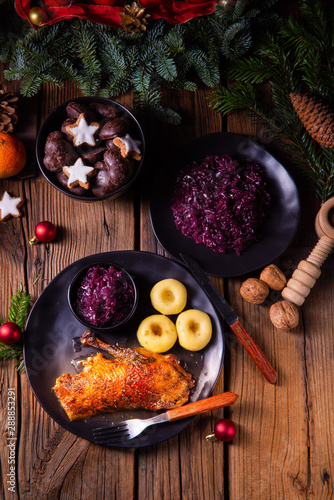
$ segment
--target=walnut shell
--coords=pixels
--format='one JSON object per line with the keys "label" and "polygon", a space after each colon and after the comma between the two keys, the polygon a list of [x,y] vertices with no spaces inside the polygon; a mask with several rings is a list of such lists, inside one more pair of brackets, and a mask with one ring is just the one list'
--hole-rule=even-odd
{"label": "walnut shell", "polygon": [[273,324],[277,329],[282,330],[289,330],[294,328],[298,326],[299,320],[299,313],[298,309],[296,305],[286,300],[284,300],[276,303],[271,306],[269,311],[270,319]]}
{"label": "walnut shell", "polygon": [[270,264],[262,270],[260,275],[260,279],[266,283],[271,289],[276,290],[282,290],[285,286],[287,282],[286,278],[282,271],[274,264]]}
{"label": "walnut shell", "polygon": [[243,298],[247,301],[254,304],[262,304],[267,297],[269,293],[269,288],[265,282],[257,278],[250,278],[243,282],[240,289],[240,293]]}

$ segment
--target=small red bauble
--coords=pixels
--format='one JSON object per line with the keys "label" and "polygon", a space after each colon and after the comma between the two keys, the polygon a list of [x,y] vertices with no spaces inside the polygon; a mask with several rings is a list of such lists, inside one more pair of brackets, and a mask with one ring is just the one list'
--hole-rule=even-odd
{"label": "small red bauble", "polygon": [[8,345],[16,344],[20,339],[22,335],[22,331],[21,330],[17,324],[13,322],[4,322],[0,327],[0,341]]}
{"label": "small red bauble", "polygon": [[42,221],[36,225],[35,230],[35,236],[30,240],[30,244],[35,244],[39,242],[41,242],[45,243],[50,242],[55,238],[56,234],[56,226],[52,223],[48,221]]}
{"label": "small red bauble", "polygon": [[221,441],[226,442],[230,441],[234,438],[236,433],[236,429],[235,425],[231,420],[227,419],[220,419],[215,425],[214,430],[214,434],[217,439]]}

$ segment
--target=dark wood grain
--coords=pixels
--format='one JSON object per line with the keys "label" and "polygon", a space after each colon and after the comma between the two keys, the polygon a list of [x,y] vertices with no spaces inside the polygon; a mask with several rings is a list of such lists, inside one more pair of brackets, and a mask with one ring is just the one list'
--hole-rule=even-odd
{"label": "dark wood grain", "polygon": [[[328,416],[323,416],[322,407],[327,414],[328,407],[332,408],[332,396],[328,399],[317,391],[314,379],[317,372],[319,388],[324,386],[320,381],[324,376],[332,387],[334,381],[329,382],[326,367],[333,366],[332,347],[332,336],[328,337],[328,329],[333,317],[330,312],[332,308],[332,291],[328,281],[334,276],[326,271],[326,276],[301,307],[302,321],[298,328],[286,333],[275,330],[269,320],[269,302],[259,306],[247,303],[241,299],[239,292],[242,279],[231,280],[228,284],[228,298],[246,328],[278,371],[278,380],[274,387],[260,382],[254,368],[250,368],[246,355],[237,343],[231,343],[230,373],[228,379],[229,389],[237,392],[243,389],[243,406],[231,407],[231,413],[236,415],[241,431],[233,442],[238,445],[229,448],[230,484],[231,499],[248,498],[268,498],[278,500],[282,498],[330,498],[333,494],[333,483],[328,467],[333,465],[331,449],[333,442],[328,433]],[[303,256],[302,246],[312,244],[316,241],[314,221],[319,206],[310,186],[300,179],[291,162],[287,162],[287,166],[293,176],[299,181],[297,185],[301,196],[302,214],[299,230],[291,246],[277,262],[286,273],[295,267]],[[240,113],[233,113],[228,119],[228,131],[260,136],[249,119],[240,120]],[[322,353],[310,352],[310,346],[315,342]],[[246,475],[240,477],[240,462]],[[321,290],[323,296],[316,298],[316,292]],[[284,267],[289,260],[292,267]],[[272,145],[267,143],[266,147],[270,151]],[[325,452],[320,459],[321,449]],[[253,273],[257,278],[259,273]]]}
{"label": "dark wood grain", "polygon": [[[195,500],[242,500],[333,499],[334,443],[333,423],[334,405],[333,353],[334,349],[333,323],[334,311],[334,258],[330,256],[319,279],[301,309],[301,322],[294,331],[281,333],[274,329],[269,318],[270,300],[277,300],[274,293],[264,305],[249,304],[241,298],[239,291],[243,278],[213,279],[215,285],[230,303],[246,329],[279,373],[276,385],[268,384],[233,333],[225,326],[225,364],[212,394],[230,391],[239,395],[238,404],[200,415],[181,433],[167,441],[146,448],[127,450],[97,446],[66,431],[52,420],[39,404],[31,390],[25,374],[16,375],[13,361],[0,361],[1,400],[0,433],[3,445],[0,449],[1,479],[1,499],[36,499]],[[195,93],[180,91],[164,91],[163,104],[178,110],[183,118],[181,127],[146,123],[147,156],[143,173],[133,189],[118,199],[90,204],[75,201],[54,190],[41,175],[0,180],[0,196],[6,190],[25,198],[21,217],[0,223],[1,314],[6,315],[11,295],[22,284],[36,300],[50,280],[69,264],[87,255],[106,251],[134,249],[164,254],[152,231],[148,210],[149,182],[160,163],[161,157],[189,141],[204,134],[223,130],[250,135],[261,141],[261,128],[240,112],[231,113],[226,124],[219,115],[207,106],[207,90],[200,89]],[[314,220],[319,207],[310,183],[301,177],[287,157],[286,165],[295,179],[301,196],[302,214],[298,231],[288,250],[275,262],[288,275],[315,244]],[[73,84],[66,83],[63,89],[45,86],[38,96],[27,102],[19,132],[29,144],[29,162],[34,162],[31,144],[42,121],[52,109],[62,102],[81,94]],[[7,479],[9,464],[7,404],[9,388],[16,393],[15,494],[8,490]],[[224,416],[234,420],[238,432],[232,443],[208,442],[205,437],[213,431],[214,423]],[[35,226],[40,220],[52,220],[58,228],[57,239],[50,244],[28,245]],[[118,100],[123,104],[132,108],[132,95],[128,94]],[[265,143],[266,149],[277,152],[276,144]],[[39,325],[46,332],[48,325]]]}

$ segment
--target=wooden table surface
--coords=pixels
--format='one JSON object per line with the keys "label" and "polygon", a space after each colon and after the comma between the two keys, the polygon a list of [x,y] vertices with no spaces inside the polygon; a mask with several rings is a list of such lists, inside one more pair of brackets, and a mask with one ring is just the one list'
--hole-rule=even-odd
{"label": "wooden table surface", "polygon": [[[54,422],[35,399],[25,374],[17,375],[13,361],[1,361],[1,401],[0,424],[2,443],[0,450],[1,472],[1,496],[5,499],[21,498],[25,500],[48,499],[186,500],[221,499],[238,500],[333,499],[334,459],[334,386],[333,381],[334,355],[334,285],[333,259],[332,255],[323,267],[323,272],[301,310],[300,325],[291,332],[280,333],[269,323],[269,304],[259,306],[246,303],[238,293],[243,277],[213,280],[278,372],[278,382],[273,386],[265,380],[245,350],[225,324],[226,355],[222,372],[213,394],[228,390],[238,394],[239,398],[233,407],[198,416],[182,433],[162,443],[139,449],[117,449],[97,445],[73,435]],[[164,102],[180,112],[183,118],[182,125],[175,127],[158,124],[154,128],[146,127],[147,157],[142,175],[133,189],[114,201],[85,203],[71,199],[54,189],[36,169],[36,176],[24,179],[14,178],[0,181],[0,196],[6,190],[24,198],[23,216],[0,223],[0,273],[1,279],[0,312],[6,316],[11,296],[21,283],[35,301],[52,278],[77,259],[100,252],[133,249],[165,255],[151,228],[148,209],[147,182],[166,154],[192,139],[211,132],[226,131],[261,137],[261,130],[241,113],[233,113],[226,121],[208,107],[205,89],[194,93],[176,91],[164,93]],[[276,262],[287,274],[306,256],[317,240],[314,229],[314,221],[319,205],[308,182],[295,171],[289,159],[285,158],[286,166],[296,180],[301,198],[301,218],[298,230],[289,248]],[[34,162],[34,143],[39,126],[50,111],[63,101],[80,95],[70,83],[63,88],[46,87],[35,97],[22,100],[18,133],[27,145],[30,167]],[[15,492],[9,491],[10,455],[7,430],[8,389],[14,389],[16,397]],[[236,438],[228,444],[206,441],[216,421],[224,416],[231,418],[237,426]],[[36,224],[42,220],[50,220],[59,228],[56,240],[50,244],[28,245]],[[117,100],[132,109],[132,97],[128,95]],[[269,151],[274,144],[266,143]],[[46,324],[39,327],[47,332]]]}

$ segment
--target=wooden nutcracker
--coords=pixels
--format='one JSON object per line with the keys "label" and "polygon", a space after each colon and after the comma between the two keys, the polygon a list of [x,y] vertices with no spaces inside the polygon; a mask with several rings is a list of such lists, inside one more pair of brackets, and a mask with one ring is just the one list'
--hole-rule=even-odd
{"label": "wooden nutcracker", "polygon": [[284,300],[276,303],[271,306],[270,313],[270,318],[276,328],[283,329],[287,329],[294,328],[298,323],[298,309],[294,306],[301,306],[310,292],[312,288],[321,274],[321,267],[334,248],[334,197],[328,200],[323,204],[316,217],[315,227],[319,240],[307,259],[300,262],[286,286],[281,293]]}

